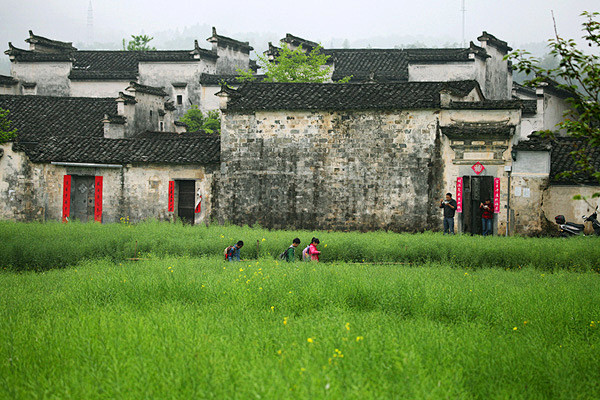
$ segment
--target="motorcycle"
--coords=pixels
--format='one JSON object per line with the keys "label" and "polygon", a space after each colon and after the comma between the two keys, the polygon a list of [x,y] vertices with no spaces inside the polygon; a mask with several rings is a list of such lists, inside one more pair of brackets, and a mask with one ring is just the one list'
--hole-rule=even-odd
{"label": "motorcycle", "polygon": [[[561,237],[566,237],[584,235],[584,231],[585,225],[566,221],[564,215],[559,215],[554,218],[559,227]],[[597,218],[597,211],[598,207],[596,206],[595,210],[590,216],[581,216],[585,222],[591,222],[595,235],[600,236],[600,223]]]}

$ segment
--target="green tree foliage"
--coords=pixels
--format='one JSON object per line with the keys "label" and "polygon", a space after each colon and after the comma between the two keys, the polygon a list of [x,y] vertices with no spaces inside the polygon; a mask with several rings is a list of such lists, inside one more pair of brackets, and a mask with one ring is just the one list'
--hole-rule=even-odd
{"label": "green tree foliage", "polygon": [[[330,69],[326,64],[330,56],[323,53],[320,45],[308,52],[303,50],[301,45],[293,51],[287,44],[282,42],[279,53],[274,60],[270,60],[264,55],[257,55],[258,58],[257,63],[265,72],[265,77],[264,81],[271,82],[314,82],[321,83],[326,82],[329,78],[331,73]],[[256,78],[251,70],[244,70],[238,69],[237,71],[240,75],[237,81],[244,82],[254,81]],[[349,81],[351,77],[346,77],[338,82],[344,83]]]}
{"label": "green tree foliage", "polygon": [[221,127],[221,119],[219,111],[215,110],[208,111],[208,112],[205,116],[196,104],[191,107],[180,121],[186,124],[189,132],[197,132],[202,130],[208,133],[220,133]]}
{"label": "green tree foliage", "polygon": [[132,41],[130,39],[126,46],[126,41],[127,40],[123,39],[123,50],[132,51],[145,51],[156,50],[156,47],[151,47],[147,44],[155,38],[145,35],[131,35]]}
{"label": "green tree foliage", "polygon": [[11,129],[11,123],[9,119],[8,120],[9,110],[4,109],[0,108],[0,144],[2,144],[11,141],[16,137],[17,133],[17,129]]}
{"label": "green tree foliage", "polygon": [[[557,125],[557,129],[564,129],[571,136],[582,139],[587,145],[571,153],[575,159],[578,171],[571,171],[564,174],[568,176],[578,172],[589,173],[600,181],[600,171],[596,170],[590,159],[586,154],[586,147],[600,147],[600,57],[598,53],[600,46],[600,22],[596,20],[600,14],[595,12],[584,12],[580,15],[585,19],[582,25],[583,37],[590,51],[586,52],[579,49],[575,40],[562,38],[555,29],[555,37],[549,40],[550,55],[558,60],[558,65],[545,67],[539,58],[532,57],[528,51],[516,50],[506,57],[515,60],[515,69],[520,72],[531,74],[533,78],[524,83],[530,86],[536,86],[550,79],[558,83],[558,87],[568,92],[570,96],[567,100],[572,109],[565,112],[563,121]],[[546,135],[552,136],[552,132],[542,132]]]}

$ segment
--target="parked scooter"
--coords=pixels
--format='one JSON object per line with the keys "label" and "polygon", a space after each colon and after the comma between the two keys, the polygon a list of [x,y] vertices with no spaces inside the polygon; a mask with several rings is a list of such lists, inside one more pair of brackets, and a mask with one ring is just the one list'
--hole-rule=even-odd
{"label": "parked scooter", "polygon": [[[559,225],[560,233],[561,237],[567,237],[574,236],[583,235],[584,229],[585,228],[584,224],[579,224],[571,222],[567,222],[562,214],[555,217],[555,222]],[[596,208],[592,214],[588,216],[582,216],[583,220],[591,222],[594,232],[594,234],[600,236],[600,223],[597,219],[597,211],[598,207],[596,205]]]}

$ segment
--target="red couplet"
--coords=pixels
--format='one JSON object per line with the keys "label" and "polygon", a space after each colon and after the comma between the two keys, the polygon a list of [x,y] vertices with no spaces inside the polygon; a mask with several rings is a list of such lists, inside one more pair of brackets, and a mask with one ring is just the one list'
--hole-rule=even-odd
{"label": "red couplet", "polygon": [[168,201],[168,212],[174,212],[174,200],[175,182],[173,181],[169,181]]}
{"label": "red couplet", "polygon": [[199,199],[199,200],[197,205],[195,209],[195,212],[196,214],[201,213],[201,205],[202,201],[202,197],[200,194]]}
{"label": "red couplet", "polygon": [[103,182],[103,176],[95,176],[95,188],[94,217],[95,222],[102,222],[102,204]]}
{"label": "red couplet", "polygon": [[458,176],[456,184],[456,198],[457,206],[456,211],[460,213],[462,213],[463,198],[463,178]]}
{"label": "red couplet", "polygon": [[71,186],[71,175],[64,175],[63,186],[63,196],[62,219],[63,222],[67,222],[70,212],[70,208]]}
{"label": "red couplet", "polygon": [[494,178],[494,197],[493,201],[494,205],[494,213],[497,213],[496,214],[500,212],[500,178]]}

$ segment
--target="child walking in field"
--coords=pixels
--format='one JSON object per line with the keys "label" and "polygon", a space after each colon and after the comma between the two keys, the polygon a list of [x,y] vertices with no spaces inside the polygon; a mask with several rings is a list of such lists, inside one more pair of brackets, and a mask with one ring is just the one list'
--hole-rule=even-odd
{"label": "child walking in field", "polygon": [[[320,242],[318,238],[313,237],[310,244],[306,250],[305,248],[306,256],[304,258],[305,262],[310,256],[310,261],[314,261],[319,262],[319,256],[321,252],[317,250],[317,246]],[[303,255],[304,256],[304,252]]]}
{"label": "child walking in field", "polygon": [[280,256],[281,259],[287,261],[287,262],[291,262],[295,260],[295,249],[300,243],[301,242],[299,238],[294,238],[293,241],[292,245],[283,253]]}

